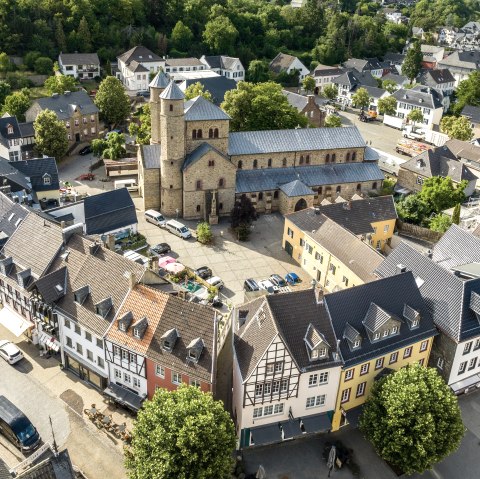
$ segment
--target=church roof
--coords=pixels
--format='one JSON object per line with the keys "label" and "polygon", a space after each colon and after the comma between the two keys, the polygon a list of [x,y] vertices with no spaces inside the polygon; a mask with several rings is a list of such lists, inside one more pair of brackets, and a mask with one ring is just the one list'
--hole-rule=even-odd
{"label": "church roof", "polygon": [[280,186],[281,191],[287,196],[290,197],[302,196],[315,194],[314,191],[307,187],[304,183],[299,180],[295,180],[288,183],[284,184]]}
{"label": "church roof", "polygon": [[161,94],[160,97],[161,99],[176,100],[182,100],[186,97],[185,96],[176,83],[172,80],[169,84]]}
{"label": "church roof", "polygon": [[185,120],[188,121],[213,120],[229,120],[232,118],[217,106],[212,103],[201,96],[197,96],[197,97],[185,103]]}
{"label": "church roof", "polygon": [[169,78],[161,69],[156,75],[149,85],[149,87],[166,89],[165,88],[168,86],[169,82]]}
{"label": "church roof", "polygon": [[224,158],[226,161],[231,162],[224,154],[214,147],[208,143],[202,143],[194,150],[189,154],[186,157],[182,167],[182,171],[184,171],[193,164],[195,163],[205,156],[208,152],[213,151]]}

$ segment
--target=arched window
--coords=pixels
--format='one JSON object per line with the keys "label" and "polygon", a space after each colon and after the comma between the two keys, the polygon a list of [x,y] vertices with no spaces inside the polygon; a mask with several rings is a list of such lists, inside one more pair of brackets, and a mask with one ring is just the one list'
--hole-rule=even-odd
{"label": "arched window", "polygon": [[259,192],[258,196],[258,200],[261,201],[263,200],[263,192]]}
{"label": "arched window", "polygon": [[196,139],[197,137],[197,131],[198,130],[194,129],[192,131],[192,139]]}
{"label": "arched window", "polygon": [[279,194],[278,190],[274,192],[273,197],[274,199],[278,199]]}
{"label": "arched window", "polygon": [[346,155],[346,162],[349,162],[350,160],[350,155],[349,151]]}
{"label": "arched window", "polygon": [[209,138],[213,138],[213,130],[211,127],[209,130]]}
{"label": "arched window", "polygon": [[310,164],[310,155],[306,155],[306,164]]}
{"label": "arched window", "polygon": [[285,166],[287,165],[287,158],[283,158],[282,162],[282,166],[286,167]]}
{"label": "arched window", "polygon": [[330,162],[330,154],[327,154],[325,158],[325,162],[328,163]]}
{"label": "arched window", "polygon": [[268,167],[271,167],[272,165],[272,160],[270,157],[268,160]]}
{"label": "arched window", "polygon": [[337,194],[341,193],[341,187],[340,185],[336,187],[336,192]]}
{"label": "arched window", "polygon": [[356,152],[353,152],[352,155],[352,162],[356,160]]}
{"label": "arched window", "polygon": [[225,182],[224,178],[220,178],[218,182],[218,186],[219,188],[223,188],[225,186]]}
{"label": "arched window", "polygon": [[197,180],[196,183],[196,188],[197,190],[201,190],[202,188],[202,184],[201,180]]}
{"label": "arched window", "polygon": [[237,167],[239,168],[237,169],[242,169],[243,165],[243,164],[242,160],[239,160],[238,163]]}
{"label": "arched window", "polygon": [[323,187],[320,186],[318,189],[318,195],[322,195],[323,193]]}
{"label": "arched window", "polygon": [[299,160],[299,164],[302,165],[304,161],[304,159],[303,155],[301,155]]}
{"label": "arched window", "polygon": [[255,159],[253,162],[253,168],[257,168],[258,166],[258,161]]}
{"label": "arched window", "polygon": [[333,164],[336,160],[336,154],[334,153],[333,152],[331,160]]}
{"label": "arched window", "polygon": [[214,131],[214,138],[219,138],[219,132],[218,128],[215,128]]}
{"label": "arched window", "polygon": [[215,161],[213,160],[209,160],[208,165],[209,167],[213,167],[215,163]]}
{"label": "arched window", "polygon": [[196,211],[199,212],[200,212],[201,208],[201,206],[199,205],[196,206]]}
{"label": "arched window", "polygon": [[361,184],[360,183],[356,185],[358,186],[356,187],[357,191],[360,191],[361,189]]}
{"label": "arched window", "polygon": [[202,131],[203,130],[199,129],[197,131],[197,138],[201,139],[202,137]]}
{"label": "arched window", "polygon": [[376,190],[377,188],[377,182],[373,182],[372,187],[373,190]]}

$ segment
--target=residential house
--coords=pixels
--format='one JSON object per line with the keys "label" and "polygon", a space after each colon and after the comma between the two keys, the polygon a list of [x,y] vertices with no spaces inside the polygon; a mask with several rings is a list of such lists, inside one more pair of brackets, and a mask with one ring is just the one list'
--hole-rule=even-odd
{"label": "residential house", "polygon": [[323,91],[325,87],[333,84],[333,80],[340,76],[340,75],[344,73],[344,69],[340,67],[334,67],[320,64],[313,71],[312,75],[315,80],[316,87],[314,92],[317,96],[321,91]]}
{"label": "residential house", "polygon": [[442,27],[437,28],[436,36],[437,42],[441,45],[449,45],[453,44],[457,35],[457,30],[455,27],[449,26],[451,27],[444,26]]}
{"label": "residential house", "polygon": [[196,58],[190,57],[188,58],[175,58],[177,59],[170,58],[162,60],[162,68],[170,78],[176,81],[180,81],[186,79],[189,74],[191,74],[190,78],[195,77],[203,73],[208,73],[210,75],[214,73],[213,71],[208,71],[207,66],[198,59]]}
{"label": "residential house", "polygon": [[59,120],[63,121],[66,127],[70,147],[81,142],[89,142],[93,139],[97,138],[100,130],[99,115],[99,110],[86,92],[82,90],[73,92],[66,92],[60,95],[56,93],[52,94],[51,97],[45,97],[34,100],[32,104],[26,113],[26,120],[33,122],[40,112],[48,109],[54,112]]}
{"label": "residential house", "polygon": [[319,106],[316,102],[315,95],[308,95],[308,96],[297,94],[286,90],[282,90],[283,95],[287,97],[289,104],[297,109],[300,114],[305,115],[308,119],[310,124],[316,127],[323,127],[325,119],[326,114]]}
{"label": "residential house", "polygon": [[118,63],[118,69],[116,73],[117,77],[121,80],[127,90],[134,91],[143,90],[147,90],[150,82],[150,73],[157,73],[160,69],[164,67],[165,63],[163,59],[145,47],[141,46],[136,46],[117,57]]}
{"label": "residential house", "polygon": [[383,8],[380,12],[385,16],[386,20],[397,24],[401,24],[402,22],[402,18],[403,16],[401,12],[393,8]]}
{"label": "residential house", "polygon": [[477,177],[476,184],[476,189],[480,189],[480,147],[472,144],[468,142],[455,139],[451,139],[445,143],[445,146],[454,154],[456,158],[464,164],[471,173]]}
{"label": "residential house", "polygon": [[461,113],[462,115],[467,117],[470,120],[474,135],[474,138],[480,138],[480,107],[466,105],[463,109]]}
{"label": "residential house", "polygon": [[479,319],[480,277],[478,267],[480,260],[480,238],[453,224],[428,255],[424,255],[405,243],[401,243],[385,260],[376,271],[381,277],[398,276],[402,272],[407,271],[414,275],[420,287],[420,293],[428,305],[428,309],[440,333],[434,340],[429,366],[435,367],[456,394],[466,393],[480,384],[480,326]]}
{"label": "residential house", "polygon": [[199,83],[203,86],[204,90],[209,92],[212,97],[212,101],[216,106],[220,106],[224,99],[226,92],[237,88],[237,81],[223,76],[216,75],[211,77],[199,78],[192,78],[184,80],[178,85],[181,91],[184,92],[187,88],[193,84]]}
{"label": "residential house", "polygon": [[19,123],[16,117],[6,113],[0,119],[0,157],[4,158],[10,161],[16,161],[22,159],[26,159],[31,156],[32,152],[31,152],[34,142],[34,138],[33,123]]}
{"label": "residential house", "polygon": [[22,205],[15,202],[8,196],[6,194],[0,193],[0,249],[2,248],[17,228],[21,222],[30,211]]}
{"label": "residential house", "polygon": [[367,91],[369,95],[370,102],[369,109],[373,109],[378,110],[378,102],[379,100],[387,97],[391,94],[386,90],[382,88],[367,86],[363,86]]}
{"label": "residential house", "polygon": [[25,160],[30,159],[34,157],[35,133],[33,125],[33,122],[26,122],[24,123],[19,123],[19,127],[20,131],[22,144],[21,147],[21,159]]}
{"label": "residential house", "polygon": [[290,5],[293,8],[299,8],[303,7],[306,3],[307,0],[291,0]]}
{"label": "residential house", "polygon": [[333,84],[337,85],[338,91],[338,97],[339,101],[346,105],[350,105],[352,102],[352,97],[356,90],[361,87],[378,87],[378,84],[376,80],[369,71],[363,72],[361,73],[356,70],[349,70],[333,80]]}
{"label": "residential house", "polygon": [[299,83],[311,72],[307,68],[297,57],[287,54],[282,53],[278,53],[276,57],[270,62],[269,67],[270,71],[277,75],[284,72],[290,74],[295,71],[299,71]]}
{"label": "residential house", "polygon": [[324,303],[335,332],[343,362],[334,417],[332,423],[333,432],[348,423],[356,425],[363,405],[368,397],[375,380],[380,378],[409,364],[419,363],[423,366],[427,366],[434,337],[437,333],[427,303],[422,297],[412,272],[401,274],[324,296]]}
{"label": "residential house", "polygon": [[480,51],[455,51],[438,63],[438,68],[448,68],[455,79],[455,87],[458,87],[459,82],[466,80],[471,73],[480,69]]}
{"label": "residential house", "polygon": [[97,53],[59,53],[58,61],[60,72],[64,75],[73,77],[82,80],[92,79],[96,77],[100,77],[100,62]]}
{"label": "residential house", "polygon": [[412,35],[423,40],[424,38],[425,40],[425,33],[422,27],[412,27]]}
{"label": "residential house", "polygon": [[261,297],[238,307],[234,324],[233,355],[233,414],[239,439],[240,447],[257,446],[301,437],[305,435],[329,431],[331,427],[331,415],[335,406],[341,361],[337,348],[337,341],[324,307],[313,289]]}
{"label": "residential house", "polygon": [[402,65],[406,55],[404,54],[389,52],[390,53],[386,53],[384,57],[384,61],[388,62],[390,65],[396,69],[396,73],[401,74],[401,65]]}
{"label": "residential house", "polygon": [[421,126],[425,129],[431,129],[435,125],[439,125],[443,114],[443,105],[441,95],[434,89],[422,85],[418,85],[411,89],[402,89],[398,90],[392,95],[397,101],[396,117],[404,119],[408,122],[407,118],[410,111],[414,109],[420,110],[423,115],[423,122],[417,122],[416,124]]}
{"label": "residential house", "polygon": [[235,80],[236,82],[245,80],[245,69],[239,58],[231,57],[223,55],[211,56],[207,56],[203,55],[200,60],[207,68],[229,79]]}
{"label": "residential house", "polygon": [[320,207],[305,209],[285,216],[285,222],[282,243],[284,249],[316,282],[325,291],[335,291],[372,281],[377,279],[373,273],[384,257],[360,238],[320,212]]}
{"label": "residential house", "polygon": [[383,76],[383,67],[377,58],[370,58],[362,59],[350,58],[343,64],[344,68],[349,69],[354,69],[361,73],[369,72],[373,77],[380,78]]}
{"label": "residential house", "polygon": [[455,79],[448,69],[439,69],[435,70],[427,70],[422,72],[417,82],[438,92],[442,100],[445,112],[447,111],[450,105],[450,97],[454,90]]}
{"label": "residential house", "polygon": [[402,88],[406,85],[410,83],[407,77],[402,75],[392,73],[388,73],[382,77],[382,81],[388,81],[386,80],[392,81],[396,84],[396,88],[397,90]]}
{"label": "residential house", "polygon": [[442,47],[431,45],[421,44],[421,51],[423,56],[422,60],[422,64],[423,68],[430,69],[435,69],[440,61],[442,61],[445,55],[445,49]]}
{"label": "residential house", "polygon": [[425,179],[437,176],[446,177],[450,177],[456,185],[465,179],[468,183],[464,191],[467,197],[474,194],[477,178],[456,156],[445,146],[427,150],[408,161],[400,165],[397,182],[399,186],[414,193],[420,192]]}

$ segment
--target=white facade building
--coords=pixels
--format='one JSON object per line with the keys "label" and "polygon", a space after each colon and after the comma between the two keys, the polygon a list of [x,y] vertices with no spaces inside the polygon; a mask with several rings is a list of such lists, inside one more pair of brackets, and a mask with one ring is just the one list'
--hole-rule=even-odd
{"label": "white facade building", "polygon": [[287,54],[279,53],[270,63],[269,67],[272,72],[276,74],[283,72],[290,74],[294,71],[299,71],[299,82],[301,82],[306,76],[310,74],[309,70],[297,57]]}
{"label": "white facade building", "polygon": [[60,70],[63,75],[72,76],[81,80],[92,79],[100,76],[100,62],[97,53],[74,53],[72,54],[60,53],[58,60]]}
{"label": "white facade building", "polygon": [[145,47],[141,46],[137,46],[117,57],[118,63],[118,70],[116,75],[122,82],[127,90],[136,91],[143,91],[148,90],[148,86],[150,82],[150,74],[156,74],[160,69],[164,67],[165,63],[163,59]]}
{"label": "white facade building", "polygon": [[245,80],[245,69],[239,58],[231,57],[222,55],[218,56],[207,56],[203,55],[200,60],[207,68],[220,75],[238,82]]}

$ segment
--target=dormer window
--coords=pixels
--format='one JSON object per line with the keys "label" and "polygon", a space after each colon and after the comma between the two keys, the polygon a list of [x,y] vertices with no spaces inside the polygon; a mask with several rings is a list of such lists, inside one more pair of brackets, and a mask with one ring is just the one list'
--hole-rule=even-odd
{"label": "dormer window", "polygon": [[43,177],[43,184],[46,185],[51,185],[51,176],[48,174],[44,174]]}
{"label": "dormer window", "polygon": [[99,302],[99,303],[95,304],[95,313],[103,318],[106,318],[112,307],[112,301],[111,297],[108,297]]}
{"label": "dormer window", "polygon": [[357,341],[354,341],[353,345],[353,349],[359,348],[361,343],[361,341],[359,340],[355,340]]}
{"label": "dormer window", "polygon": [[134,328],[133,331],[133,335],[137,338],[141,338],[140,330],[138,328]]}
{"label": "dormer window", "polygon": [[412,328],[413,328],[417,327],[419,323],[418,320],[414,320],[413,322],[412,320]]}
{"label": "dormer window", "polygon": [[7,127],[7,133],[8,135],[12,135],[14,132],[13,126],[10,124],[8,124]]}
{"label": "dormer window", "polygon": [[127,328],[126,324],[125,323],[121,323],[119,324],[119,328],[122,332],[126,332]]}
{"label": "dormer window", "polygon": [[119,330],[123,332],[127,332],[129,327],[133,320],[133,316],[132,312],[129,311],[125,313],[118,319],[118,326]]}
{"label": "dormer window", "polygon": [[380,337],[380,333],[375,333],[374,336],[374,340],[378,340]]}
{"label": "dormer window", "polygon": [[197,338],[193,340],[192,340],[187,347],[187,360],[189,360],[195,362],[195,363],[199,361],[201,355],[204,348],[204,343],[202,339],[201,338]]}
{"label": "dormer window", "polygon": [[175,328],[168,330],[161,338],[161,343],[162,349],[168,352],[170,352],[174,349],[176,341],[180,336],[176,328]]}
{"label": "dormer window", "polygon": [[387,337],[389,335],[389,331],[387,330],[386,329],[383,333],[383,337]]}
{"label": "dormer window", "polygon": [[135,322],[132,326],[133,332],[133,336],[138,339],[142,339],[143,338],[145,333],[148,326],[148,321],[146,317],[142,317],[139,321]]}
{"label": "dormer window", "polygon": [[322,359],[328,356],[328,353],[330,346],[327,342],[323,334],[314,326],[310,323],[307,329],[304,339],[307,348],[307,352],[311,361],[318,360]]}
{"label": "dormer window", "polygon": [[420,320],[420,313],[410,306],[406,304],[405,303],[403,312],[403,316],[406,320],[411,330],[419,326]]}
{"label": "dormer window", "polygon": [[397,333],[398,331],[398,327],[396,326],[394,326],[391,331],[391,333],[392,335]]}
{"label": "dormer window", "polygon": [[369,307],[365,316],[362,322],[368,334],[370,341],[376,341],[382,338],[388,338],[390,331],[394,326],[398,328],[399,320],[393,317],[393,315],[376,304],[372,302]]}
{"label": "dormer window", "polygon": [[85,286],[73,292],[74,296],[74,300],[77,304],[82,305],[90,293],[90,290],[88,285]]}

